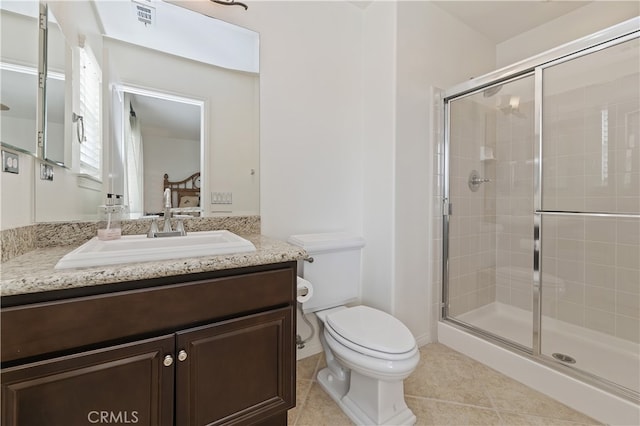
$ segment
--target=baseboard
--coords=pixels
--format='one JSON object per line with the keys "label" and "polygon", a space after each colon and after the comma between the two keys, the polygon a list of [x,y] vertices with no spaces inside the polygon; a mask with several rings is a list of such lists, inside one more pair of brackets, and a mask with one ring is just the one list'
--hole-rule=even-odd
{"label": "baseboard", "polygon": [[416,344],[417,342],[418,347],[421,347],[434,342],[434,340],[431,336],[429,332],[418,336],[415,336]]}

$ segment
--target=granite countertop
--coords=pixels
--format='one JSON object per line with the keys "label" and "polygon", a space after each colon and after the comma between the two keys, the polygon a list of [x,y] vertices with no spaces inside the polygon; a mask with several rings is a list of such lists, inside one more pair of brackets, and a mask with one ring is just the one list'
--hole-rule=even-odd
{"label": "granite countertop", "polygon": [[303,258],[306,254],[304,250],[282,241],[255,234],[253,235],[241,235],[256,246],[256,252],[210,256],[125,264],[97,267],[56,270],[54,267],[58,260],[78,246],[38,248],[1,264],[1,296],[9,296],[57,290],[61,290],[106,284],[204,272],[298,260]]}

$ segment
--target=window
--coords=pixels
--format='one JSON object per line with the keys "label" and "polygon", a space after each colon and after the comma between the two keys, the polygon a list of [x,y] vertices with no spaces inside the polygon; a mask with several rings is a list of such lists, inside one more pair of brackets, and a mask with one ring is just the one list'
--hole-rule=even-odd
{"label": "window", "polygon": [[83,117],[84,137],[80,145],[80,155],[79,172],[99,180],[102,180],[102,129],[101,125],[102,91],[102,74],[98,63],[89,47],[80,47],[78,56],[79,62],[79,114]]}

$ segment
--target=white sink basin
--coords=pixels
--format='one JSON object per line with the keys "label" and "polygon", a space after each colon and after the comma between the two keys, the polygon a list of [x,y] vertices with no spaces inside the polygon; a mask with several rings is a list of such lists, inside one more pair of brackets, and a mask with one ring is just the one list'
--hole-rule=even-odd
{"label": "white sink basin", "polygon": [[219,230],[217,231],[191,232],[185,236],[153,238],[149,238],[145,235],[136,235],[124,236],[120,239],[107,241],[100,240],[96,237],[67,254],[56,264],[55,269],[77,268],[139,262],[237,253],[252,252],[256,250],[255,246],[249,241],[227,230]]}

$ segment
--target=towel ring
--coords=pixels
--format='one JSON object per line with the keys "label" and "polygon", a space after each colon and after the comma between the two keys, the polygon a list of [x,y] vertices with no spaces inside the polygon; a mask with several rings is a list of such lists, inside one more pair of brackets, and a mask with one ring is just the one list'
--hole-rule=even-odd
{"label": "towel ring", "polygon": [[73,114],[72,112],[72,122],[75,123],[80,122],[76,127],[76,133],[79,144],[86,140],[85,137],[85,132],[84,121],[83,116],[79,115],[74,112]]}

